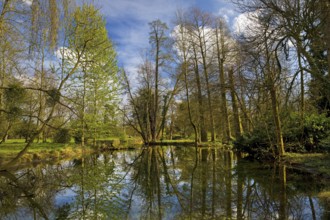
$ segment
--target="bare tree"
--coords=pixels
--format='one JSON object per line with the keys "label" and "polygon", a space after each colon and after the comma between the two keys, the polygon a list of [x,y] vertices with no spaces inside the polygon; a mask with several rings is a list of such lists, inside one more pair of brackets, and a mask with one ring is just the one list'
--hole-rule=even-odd
{"label": "bare tree", "polygon": [[216,49],[217,61],[219,73],[219,79],[221,103],[221,109],[222,117],[224,125],[224,138],[227,143],[231,138],[231,128],[230,124],[229,117],[227,102],[227,86],[225,74],[225,62],[227,61],[229,49],[228,46],[228,42],[225,41],[229,38],[228,37],[226,31],[226,27],[223,18],[219,18],[215,20],[215,27]]}
{"label": "bare tree", "polygon": [[167,54],[165,49],[168,37],[166,36],[166,32],[168,28],[166,24],[159,20],[156,20],[148,24],[150,27],[150,34],[149,41],[152,47],[152,53],[154,57],[154,72],[155,76],[154,83],[154,98],[153,102],[154,104],[150,110],[150,121],[151,137],[153,142],[155,142],[157,137],[157,129],[159,125],[158,119],[159,115],[159,96],[160,72],[160,68],[165,65],[165,63],[168,58]]}
{"label": "bare tree", "polygon": [[190,123],[193,128],[194,132],[195,139],[195,143],[199,142],[198,130],[196,124],[193,119],[191,106],[190,95],[188,84],[189,64],[189,63],[191,59],[190,54],[191,46],[189,43],[189,37],[188,30],[186,27],[186,22],[184,18],[184,13],[180,11],[179,10],[176,17],[177,21],[177,25],[174,31],[175,43],[175,45],[179,54],[178,57],[180,59],[181,63],[180,62],[179,76],[176,77],[180,78],[182,74],[183,76],[184,88],[185,92],[185,96],[187,103],[187,108]]}

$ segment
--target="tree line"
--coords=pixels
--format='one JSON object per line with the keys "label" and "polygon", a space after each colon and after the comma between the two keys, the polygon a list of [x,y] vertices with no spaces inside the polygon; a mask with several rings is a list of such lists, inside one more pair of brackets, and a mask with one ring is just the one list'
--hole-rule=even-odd
{"label": "tree line", "polygon": [[241,31],[233,31],[223,17],[214,15],[196,8],[178,11],[175,16],[173,28],[169,29],[167,24],[159,20],[149,23],[150,31],[149,35],[150,49],[143,54],[143,59],[137,70],[138,86],[133,86],[126,73],[125,83],[129,102],[125,108],[125,123],[131,126],[143,139],[145,143],[151,143],[162,139],[183,138],[194,138],[196,143],[217,140],[226,143],[235,142],[236,149],[259,156],[265,152],[272,156],[283,155],[286,151],[308,151],[320,149],[329,143],[330,76],[329,43],[329,2],[304,0],[282,1],[268,0],[238,1],[234,2],[241,11],[245,25],[241,26]]}

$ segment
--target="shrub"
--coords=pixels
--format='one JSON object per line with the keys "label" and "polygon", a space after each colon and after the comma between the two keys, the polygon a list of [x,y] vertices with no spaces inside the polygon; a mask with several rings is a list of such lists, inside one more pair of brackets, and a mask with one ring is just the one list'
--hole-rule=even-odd
{"label": "shrub", "polygon": [[307,151],[314,151],[319,149],[320,147],[320,143],[329,138],[330,134],[330,118],[326,117],[326,115],[325,114],[315,115],[317,114],[313,114],[305,118],[304,125],[304,144]]}
{"label": "shrub", "polygon": [[16,136],[20,137],[19,138],[23,137],[25,140],[25,142],[27,142],[35,135],[37,131],[37,127],[36,124],[29,123],[24,121],[24,122],[17,127],[16,128],[14,131]]}
{"label": "shrub", "polygon": [[[77,144],[81,144],[82,142],[82,131],[80,130],[76,130],[73,135],[74,141]],[[90,134],[89,136],[87,132],[85,132],[85,136],[84,138],[85,144],[87,143],[90,138],[91,140]]]}
{"label": "shrub", "polygon": [[240,152],[247,153],[248,153],[250,157],[257,159],[262,159],[273,160],[275,157],[272,146],[273,139],[274,138],[269,136],[266,129],[258,128],[256,129],[255,129],[251,132],[243,135],[237,138],[234,142],[234,149],[235,149]]}
{"label": "shrub", "polygon": [[63,129],[59,129],[56,133],[54,137],[54,143],[69,143],[71,139],[71,136],[68,129],[62,128]]}
{"label": "shrub", "polygon": [[[283,126],[283,137],[285,145],[285,151],[290,152],[312,152],[330,150],[330,119],[324,114],[312,114],[305,117],[303,123],[302,122],[299,114],[293,113],[287,117]],[[252,131],[241,136],[234,143],[234,149],[240,152],[248,153],[251,157],[259,159],[270,159],[276,149],[272,145],[276,144],[275,131],[274,133],[275,127],[269,122],[266,127],[262,127],[261,124]]]}
{"label": "shrub", "polygon": [[324,144],[328,142],[327,139],[329,139],[330,133],[330,119],[324,114],[312,114],[305,116],[303,123],[301,121],[300,115],[296,114],[291,114],[286,123],[284,127],[283,132],[284,141],[286,145],[286,151],[299,152],[314,152],[320,150]]}

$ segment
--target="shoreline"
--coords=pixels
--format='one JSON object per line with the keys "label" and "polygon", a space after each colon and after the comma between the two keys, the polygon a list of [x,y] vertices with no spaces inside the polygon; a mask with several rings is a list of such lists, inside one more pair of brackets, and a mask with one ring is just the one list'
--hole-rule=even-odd
{"label": "shoreline", "polygon": [[285,165],[289,168],[302,171],[310,174],[313,176],[328,179],[330,179],[330,155],[327,153],[286,153],[286,155],[277,163],[280,165]]}
{"label": "shoreline", "polygon": [[[161,146],[168,146],[172,145],[177,146],[191,147],[195,146],[195,142],[165,141],[161,142],[149,143],[149,145],[137,144],[129,143],[131,144],[113,144],[112,140],[110,145],[108,144],[102,141],[96,147],[90,146],[85,146],[84,149],[78,144],[73,144],[37,143],[33,144],[27,153],[21,157],[19,161],[14,167],[22,167],[30,164],[34,165],[42,163],[46,163],[55,164],[62,160],[69,159],[74,157],[78,158],[95,153],[116,150],[129,150],[146,147]],[[330,179],[330,154],[326,153],[286,153],[284,157],[277,162],[278,165],[284,165],[290,168],[306,172],[314,176],[322,178]],[[0,145],[0,171],[2,166],[15,157],[18,152],[24,147],[24,143],[11,143],[13,144]],[[206,143],[199,144],[198,147],[220,147],[226,149],[231,150],[231,147],[225,144],[208,142]],[[261,160],[260,162],[266,162]]]}

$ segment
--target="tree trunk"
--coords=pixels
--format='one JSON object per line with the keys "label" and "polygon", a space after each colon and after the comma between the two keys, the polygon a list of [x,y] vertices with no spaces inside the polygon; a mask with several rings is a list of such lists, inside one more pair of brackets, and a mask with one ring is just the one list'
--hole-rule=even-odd
{"label": "tree trunk", "polygon": [[81,146],[84,147],[85,145],[85,113],[86,97],[86,76],[87,74],[85,70],[83,70],[83,94],[82,101],[81,124]]}
{"label": "tree trunk", "polygon": [[151,129],[151,134],[152,142],[155,142],[156,140],[157,125],[158,113],[158,104],[159,94],[158,90],[159,72],[159,42],[160,41],[156,40],[156,48],[155,67],[155,88],[153,112],[152,118]]}
{"label": "tree trunk", "polygon": [[235,134],[235,138],[238,138],[242,133],[242,125],[238,107],[237,100],[234,83],[234,72],[233,68],[231,68],[228,75],[229,77],[229,85],[231,94],[232,102],[233,114],[234,128]]}
{"label": "tree trunk", "polygon": [[[231,133],[230,126],[228,110],[227,104],[226,93],[226,86],[224,68],[224,40],[221,36],[224,34],[220,33],[218,28],[216,28],[216,39],[217,53],[217,57],[219,73],[219,80],[220,88],[221,98],[220,102],[222,107],[221,109],[224,126],[224,138],[226,142],[230,141],[231,137]],[[221,35],[219,38],[219,34]]]}
{"label": "tree trunk", "polygon": [[283,138],[282,133],[280,118],[279,113],[277,97],[275,84],[273,82],[270,89],[271,100],[272,104],[272,108],[273,116],[275,124],[276,131],[277,147],[279,155],[279,156],[283,156],[285,154]]}
{"label": "tree trunk", "polygon": [[93,102],[93,117],[94,121],[91,123],[94,123],[93,128],[94,126],[93,131],[93,146],[96,146],[97,131],[98,121],[97,116],[98,118],[97,113],[97,96],[98,98],[97,89],[98,88],[96,84],[97,83],[94,83],[94,87]]}
{"label": "tree trunk", "polygon": [[211,141],[215,141],[215,133],[214,120],[212,104],[212,99],[210,90],[209,79],[207,64],[206,57],[206,50],[205,33],[200,33],[199,36],[199,45],[202,57],[203,67],[205,80],[206,82],[206,86],[208,102],[208,106],[210,115],[211,136]]}
{"label": "tree trunk", "polygon": [[[46,42],[42,41],[40,48],[41,52],[41,57],[40,76],[40,87],[41,89],[45,89],[45,72],[44,68],[45,54],[45,43]],[[37,127],[39,127],[40,121],[43,119],[44,115],[45,108],[44,101],[43,92],[41,91],[39,91],[39,105],[38,114]],[[43,131],[41,131],[37,138],[37,142],[39,143],[40,139],[44,140],[43,135],[44,134]],[[45,36],[43,36],[43,40],[45,38]]]}
{"label": "tree trunk", "polygon": [[[2,88],[5,84],[5,80],[6,76],[5,71],[6,67],[5,66],[5,54],[3,49],[1,49],[1,54],[2,52],[1,56],[0,71],[0,87]],[[4,107],[4,98],[3,89],[0,89],[0,109],[3,109]],[[3,114],[3,113],[4,112],[0,111],[0,119],[3,120],[1,117]]]}
{"label": "tree trunk", "polygon": [[170,123],[169,136],[169,140],[172,140],[173,138],[173,128],[174,122],[173,124],[174,118],[174,113],[175,112],[171,111],[171,119]]}
{"label": "tree trunk", "polygon": [[195,141],[196,145],[199,141],[197,128],[194,122],[193,122],[191,110],[190,103],[189,92],[187,80],[187,73],[188,69],[186,61],[184,61],[184,71],[183,69],[184,75],[185,89],[187,102],[188,108],[188,112],[190,124],[192,125],[194,131]]}
{"label": "tree trunk", "polygon": [[[278,65],[278,58],[276,52],[275,53],[275,58],[273,57],[269,51],[268,45],[266,40],[265,43],[267,61],[265,69],[267,75],[266,76],[266,82],[268,89],[270,93],[271,101],[271,105],[275,127],[275,134],[277,142],[277,146],[278,154],[280,157],[284,156],[285,152],[283,138],[281,124],[279,112],[278,102],[277,95],[276,78],[281,72],[281,68],[278,66],[275,66],[275,62]],[[278,72],[277,74],[275,73]]]}
{"label": "tree trunk", "polygon": [[205,125],[205,121],[204,110],[202,92],[201,83],[198,66],[198,59],[196,49],[197,48],[193,47],[194,51],[194,69],[196,80],[198,104],[199,117],[200,135],[200,141],[202,142],[206,142],[208,141],[207,137],[207,133]]}
{"label": "tree trunk", "polygon": [[322,4],[321,7],[323,14],[323,22],[324,22],[323,26],[323,30],[325,41],[326,48],[327,54],[328,72],[328,79],[330,79],[330,27],[330,0],[324,0],[319,2],[323,3]]}
{"label": "tree trunk", "polygon": [[12,122],[9,122],[9,123],[6,130],[5,131],[5,132],[0,142],[0,144],[5,143],[7,140],[9,133],[10,130],[12,126]]}

